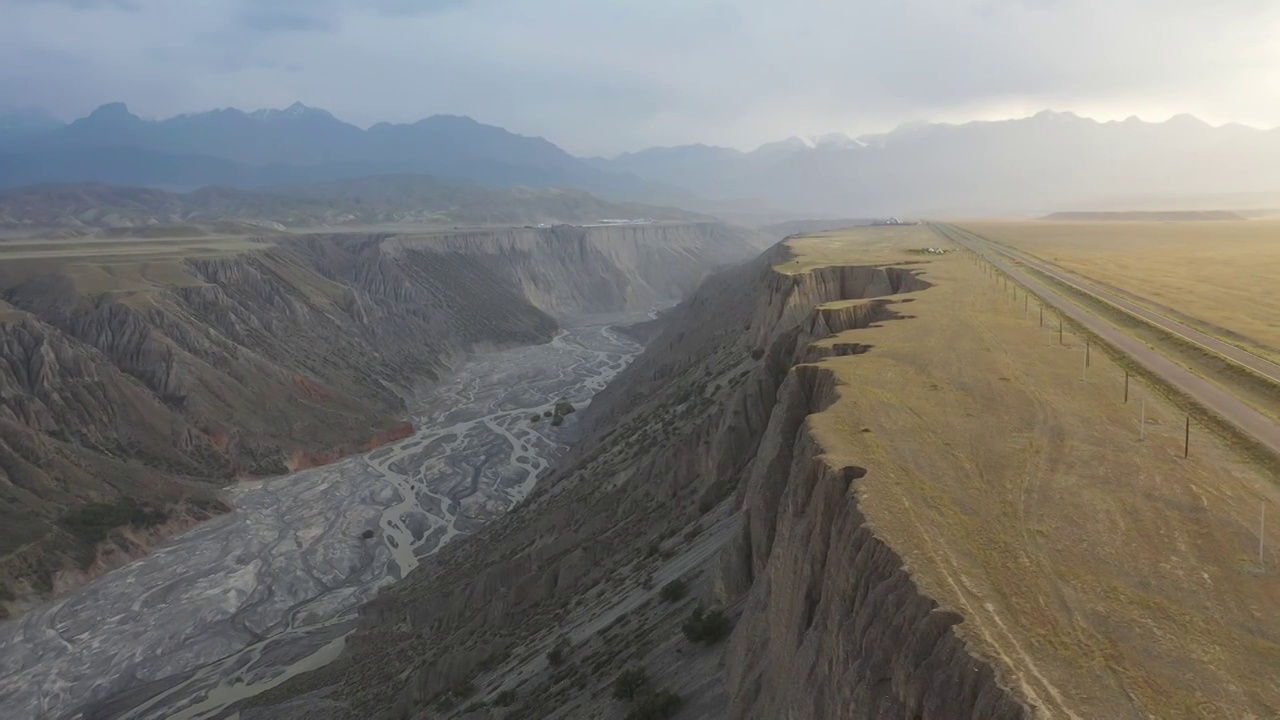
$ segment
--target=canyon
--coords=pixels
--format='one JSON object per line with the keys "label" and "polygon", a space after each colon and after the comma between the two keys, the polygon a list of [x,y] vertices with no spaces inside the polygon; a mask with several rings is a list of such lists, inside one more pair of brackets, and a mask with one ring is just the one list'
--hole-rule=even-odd
{"label": "canyon", "polygon": [[0,500],[0,599],[12,613],[140,554],[165,534],[226,511],[218,490],[236,480],[273,475],[331,460],[405,434],[406,397],[444,377],[470,354],[551,341],[559,326],[555,317],[642,310],[681,297],[715,266],[749,257],[759,245],[754,233],[712,223],[614,227],[506,228],[409,234],[266,233],[256,236],[139,236],[0,242]]}
{"label": "canyon", "polygon": [[[1280,501],[1270,476],[1221,436],[1197,434],[1195,455],[1176,455],[1184,411],[1149,378],[1129,378],[1123,358],[1091,346],[1087,335],[1052,331],[987,268],[926,225],[860,227],[789,237],[748,261],[757,237],[721,225],[654,225],[631,227],[467,230],[364,238],[392,270],[426,283],[434,263],[450,262],[448,277],[463,279],[450,309],[493,334],[417,336],[443,349],[415,376],[402,354],[394,392],[403,409],[346,447],[364,454],[334,462],[329,450],[272,445],[272,457],[299,470],[278,478],[243,477],[219,499],[235,509],[167,541],[160,549],[1,626],[0,705],[9,714],[85,718],[533,720],[547,718],[912,718],[1261,717],[1280,703],[1266,668],[1274,667],[1276,579],[1253,532],[1257,499]],[[297,243],[336,258],[349,240],[325,236],[256,241],[236,256],[270,255]],[[356,302],[386,308],[384,336],[417,330],[390,310],[414,285],[394,284]],[[330,402],[339,383],[318,377],[287,386],[310,402]],[[1141,436],[1134,438],[1130,391],[1141,400]],[[333,343],[333,363],[354,363]]]}
{"label": "canyon", "polygon": [[[679,683],[683,717],[881,717],[947,707],[939,717],[1028,717],[1026,707],[951,631],[960,616],[942,611],[916,588],[892,551],[869,530],[848,490],[865,471],[854,465],[831,465],[805,426],[805,417],[830,401],[827,380],[805,363],[867,351],[855,343],[816,349],[813,344],[833,334],[887,322],[910,322],[899,298],[927,292],[931,283],[908,263],[780,271],[791,251],[781,244],[757,260],[713,277],[667,318],[660,336],[591,405],[592,431],[537,485],[525,503],[463,542],[452,545],[362,608],[362,622],[339,661],[255,699],[240,717],[506,717],[519,718],[616,716],[616,703],[596,687],[633,662],[660,669],[662,679]],[[699,601],[730,608],[738,623],[728,653],[682,649],[678,627],[689,608],[656,601],[656,588],[678,577],[690,582]],[[844,630],[810,631],[819,599],[840,611]],[[541,658],[559,636],[570,638],[574,664],[556,669]],[[788,673],[835,663],[843,681],[788,681]],[[482,701],[515,692],[515,703],[504,711]],[[824,558],[839,556],[825,574],[833,590],[821,591]],[[884,673],[902,680],[881,686],[875,679]],[[799,641],[809,643],[803,660],[794,655]],[[833,512],[847,518],[847,529],[835,526]],[[458,687],[475,688],[472,706]]]}
{"label": "canyon", "polygon": [[1092,371],[1081,381],[1085,338],[1059,339],[961,253],[924,254],[942,240],[927,226],[861,228],[789,239],[753,261],[713,275],[663,319],[640,356],[591,402],[584,435],[511,511],[437,553],[361,608],[359,624],[334,661],[229,708],[242,720],[297,718],[464,718],[471,720],[566,718],[924,718],[1261,717],[1278,702],[1264,668],[1272,666],[1275,577],[1239,560],[1251,547],[1257,496],[1276,498],[1269,477],[1221,438],[1200,437],[1196,456],[1182,460],[1169,451],[1180,410],[1153,387],[1135,385],[1149,429],[1140,443],[1128,433],[1135,406],[1119,402],[1120,364],[1095,351]]}

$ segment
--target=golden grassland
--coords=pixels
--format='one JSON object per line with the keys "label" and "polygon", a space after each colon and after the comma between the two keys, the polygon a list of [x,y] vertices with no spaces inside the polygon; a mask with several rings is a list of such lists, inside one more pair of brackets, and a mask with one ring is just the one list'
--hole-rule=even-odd
{"label": "golden grassland", "polygon": [[1197,326],[1201,330],[1280,362],[1280,254],[1280,219],[1259,219],[1243,221],[1201,222],[1058,222],[1034,220],[1020,221],[956,222],[962,227],[994,241],[1015,247],[1130,295],[1137,301]]}
{"label": "golden grassland", "polygon": [[[1193,425],[1190,458],[1182,459],[1184,413],[1135,380],[1123,404],[1123,370],[1095,349],[1086,379],[1082,379],[1084,341],[1070,336],[1059,346],[1056,328],[1039,328],[1034,303],[1028,316],[959,252],[914,265],[934,287],[899,297],[889,306],[908,316],[841,334],[825,342],[870,344],[870,352],[819,361],[838,377],[837,402],[808,420],[830,463],[866,467],[869,473],[854,485],[871,526],[901,555],[923,591],[966,618],[956,629],[977,652],[995,663],[1003,680],[1040,708],[1042,716],[1087,719],[1131,717],[1225,718],[1272,717],[1280,704],[1280,624],[1280,553],[1269,548],[1259,565],[1258,526],[1261,505],[1280,506],[1280,487],[1260,469],[1235,454],[1226,443]],[[946,244],[925,227],[842,231],[791,241],[796,266],[919,261],[908,249]],[[1146,411],[1145,440],[1138,440],[1141,405]]]}
{"label": "golden grassland", "polygon": [[[818,267],[845,264],[891,262],[904,263],[918,261],[921,256],[910,251],[930,247],[939,247],[946,242],[923,226],[877,226],[872,228],[827,231],[805,235],[801,238],[787,243],[791,253],[790,259],[775,266],[776,270],[789,274],[806,272]],[[856,242],[851,243],[849,237],[857,237]]]}
{"label": "golden grassland", "polygon": [[41,276],[56,275],[69,279],[73,287],[84,294],[93,295],[109,292],[145,290],[156,287],[189,286],[203,284],[184,266],[187,259],[225,257],[270,247],[268,242],[248,238],[215,236],[201,238],[59,239],[0,242],[0,287],[11,287]]}

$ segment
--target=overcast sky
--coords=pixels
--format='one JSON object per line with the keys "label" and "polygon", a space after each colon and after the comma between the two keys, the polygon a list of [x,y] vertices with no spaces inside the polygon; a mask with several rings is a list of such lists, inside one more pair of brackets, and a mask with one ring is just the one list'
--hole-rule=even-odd
{"label": "overcast sky", "polygon": [[136,114],[156,118],[217,107],[284,107],[297,100],[363,126],[382,120],[410,121],[436,113],[464,114],[523,134],[541,135],[577,154],[608,154],[650,146],[700,142],[746,148],[792,135],[876,132],[910,121],[988,119],[1026,115],[1047,107],[1112,120],[1135,114],[1151,121],[1186,111],[1216,124],[1233,121],[1264,127],[1280,125],[1280,2],[1269,0],[649,0],[638,2],[603,0],[0,0],[0,105],[39,105],[68,120],[104,102],[125,101]]}

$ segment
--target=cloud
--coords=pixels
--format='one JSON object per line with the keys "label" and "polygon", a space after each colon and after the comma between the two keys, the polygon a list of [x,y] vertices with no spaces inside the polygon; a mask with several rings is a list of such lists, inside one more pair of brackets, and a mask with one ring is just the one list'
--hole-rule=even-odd
{"label": "cloud", "polygon": [[237,19],[237,25],[256,31],[263,32],[292,31],[311,31],[330,30],[334,26],[326,17],[298,12],[251,10],[240,14]]}
{"label": "cloud", "polygon": [[58,5],[74,9],[83,10],[104,7],[110,7],[129,10],[138,10],[140,6],[136,0],[0,0],[0,7],[10,6],[43,4],[44,5]]}
{"label": "cloud", "polygon": [[392,17],[410,17],[433,14],[467,6],[469,0],[369,0],[365,2],[353,2],[349,0],[239,0],[238,23],[254,31],[281,31],[330,30],[344,19],[353,15],[372,13]]}
{"label": "cloud", "polygon": [[307,0],[0,0],[7,21],[0,29],[0,94],[15,104],[41,104],[63,115],[83,113],[102,101],[119,100],[152,117],[223,106],[282,107],[297,99],[355,122],[410,121],[434,113],[465,114],[527,134],[541,134],[577,153],[609,153],[656,144],[707,142],[745,147],[793,134],[878,131],[908,120],[985,118],[1051,107],[1110,117],[1190,112],[1211,120],[1280,125],[1280,44],[1280,6],[1267,0],[826,0],[651,0],[644,2],[473,0]]}

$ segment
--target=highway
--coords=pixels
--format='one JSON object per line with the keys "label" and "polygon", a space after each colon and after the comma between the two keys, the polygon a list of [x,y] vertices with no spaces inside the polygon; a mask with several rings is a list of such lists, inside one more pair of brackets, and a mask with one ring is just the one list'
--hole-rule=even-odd
{"label": "highway", "polygon": [[1167,316],[1160,314],[1127,299],[1122,296],[1068,274],[1059,268],[1028,254],[1002,244],[992,243],[964,229],[948,227],[963,235],[985,242],[995,250],[1055,279],[1055,280],[1121,309],[1165,331],[1245,368],[1273,382],[1280,384],[1280,364],[1271,361],[1207,334]]}
{"label": "highway", "polygon": [[[1011,253],[995,247],[983,238],[950,225],[936,223],[931,226],[944,237],[978,254],[991,264],[1039,297],[1043,303],[1079,324],[1153,374],[1280,456],[1280,424],[1217,385],[1201,377],[1120,329],[1080,306],[1061,292],[1023,270],[1011,261]],[[1148,314],[1140,316],[1157,326],[1197,343],[1204,337],[1257,361],[1266,361],[1145,309],[1138,308]],[[1112,304],[1120,305],[1095,289],[1087,288],[1040,263],[1020,255],[1017,260],[1064,283]],[[1280,377],[1274,364],[1270,369],[1263,366],[1259,374],[1274,379]],[[1122,298],[1116,298],[1136,308]]]}

